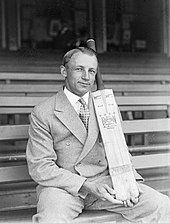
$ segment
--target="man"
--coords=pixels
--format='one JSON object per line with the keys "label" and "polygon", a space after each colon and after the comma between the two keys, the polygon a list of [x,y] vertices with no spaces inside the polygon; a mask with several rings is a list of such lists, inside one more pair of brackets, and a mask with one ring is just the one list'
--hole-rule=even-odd
{"label": "man", "polygon": [[[138,182],[140,194],[138,198],[133,198],[123,202],[115,199],[114,192],[108,170],[107,162],[95,114],[91,96],[91,90],[94,83],[98,65],[97,57],[91,49],[80,47],[67,52],[64,56],[63,63],[61,67],[61,73],[65,79],[65,86],[53,96],[35,107],[31,115],[31,121],[29,133],[30,136],[27,147],[27,158],[30,176],[40,185],[37,188],[38,205],[37,203],[37,213],[33,218],[33,222],[48,223],[61,223],[70,222],[80,214],[84,209],[91,210],[107,210],[118,213],[123,216],[123,218],[135,223],[140,222],[168,222],[168,214],[170,211],[170,203],[169,198],[150,188]],[[79,98],[83,98],[86,103],[90,116],[86,127],[79,116],[82,108],[82,102]],[[142,178],[134,169],[134,173],[137,180],[142,180]]]}

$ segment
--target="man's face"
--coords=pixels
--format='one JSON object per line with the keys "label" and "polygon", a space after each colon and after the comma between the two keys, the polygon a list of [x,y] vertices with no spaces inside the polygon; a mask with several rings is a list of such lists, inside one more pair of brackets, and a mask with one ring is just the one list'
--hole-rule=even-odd
{"label": "man's face", "polygon": [[95,80],[95,76],[97,72],[97,68],[98,64],[97,60],[95,56],[91,56],[83,53],[82,52],[78,52],[72,56],[70,60],[64,68],[62,65],[61,70],[61,72],[65,78],[65,82],[67,89],[71,91],[73,93],[81,97],[86,93],[91,90]]}

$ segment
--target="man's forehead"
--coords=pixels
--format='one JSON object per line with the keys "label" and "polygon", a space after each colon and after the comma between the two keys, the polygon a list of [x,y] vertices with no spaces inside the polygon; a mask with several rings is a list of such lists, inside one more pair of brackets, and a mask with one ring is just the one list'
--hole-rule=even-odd
{"label": "man's forehead", "polygon": [[93,63],[95,63],[93,62],[98,63],[97,59],[95,55],[90,55],[85,53],[79,52],[76,53],[71,57],[70,62],[78,63],[81,62],[85,62],[83,63],[89,62]]}

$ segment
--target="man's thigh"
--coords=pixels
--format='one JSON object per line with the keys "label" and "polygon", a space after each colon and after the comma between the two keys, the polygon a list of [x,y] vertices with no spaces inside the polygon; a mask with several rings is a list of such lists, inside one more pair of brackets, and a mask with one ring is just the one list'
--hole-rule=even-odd
{"label": "man's thigh", "polygon": [[33,218],[35,223],[36,222],[44,222],[42,223],[49,222],[51,223],[56,222],[67,222],[76,217],[81,213],[83,208],[84,208],[83,201],[80,197],[77,197],[73,196],[65,191],[64,190],[51,187],[43,187],[39,186],[37,190],[38,201],[37,208],[37,213]]}
{"label": "man's thigh", "polygon": [[170,212],[170,202],[169,198],[158,192],[147,186],[143,184],[139,184],[139,186],[143,192],[142,193],[139,198],[139,202],[135,205],[132,207],[125,207],[122,205],[113,205],[113,204],[109,202],[96,199],[89,198],[88,201],[92,200],[90,201],[92,202],[85,202],[85,209],[90,210],[107,210],[121,215],[126,219],[133,222],[139,222],[137,221],[144,222],[156,222],[160,220],[160,222],[168,222],[161,219],[165,219],[169,216]]}

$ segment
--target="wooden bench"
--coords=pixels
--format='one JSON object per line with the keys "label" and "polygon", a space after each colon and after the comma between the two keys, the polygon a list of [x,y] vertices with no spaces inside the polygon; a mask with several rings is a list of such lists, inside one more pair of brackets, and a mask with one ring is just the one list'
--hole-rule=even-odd
{"label": "wooden bench", "polygon": [[[16,209],[32,208],[36,206],[35,191],[35,183],[32,182],[27,171],[27,167],[24,158],[17,161],[16,156],[13,161],[12,156],[8,158],[11,162],[11,166],[4,166],[0,167],[1,190],[0,195],[1,201],[0,210],[2,211]],[[138,155],[133,157],[133,161],[134,165],[141,174],[145,176],[147,184],[162,192],[169,192],[170,188],[169,189],[170,181],[169,177],[170,163],[170,156],[169,145],[166,145],[168,150],[160,153],[154,153],[156,149],[156,144],[152,149],[153,153]],[[144,132],[155,131],[153,132],[162,131],[170,131],[169,127],[170,125],[170,119],[146,120],[142,120],[124,121],[123,127],[125,134],[132,133]],[[16,126],[0,126],[0,140],[11,139],[26,139],[28,136],[28,125],[20,125]],[[98,213],[100,217],[108,222],[111,217],[111,215],[102,214],[102,216]],[[143,152],[142,148],[136,146],[135,148]],[[89,222],[85,217],[86,221],[83,222]],[[82,222],[78,220],[77,220],[76,222]],[[160,185],[160,181],[162,182]],[[130,149],[133,150],[133,148]]]}
{"label": "wooden bench", "polygon": [[[165,74],[146,74],[138,73],[140,74],[128,73],[119,73],[117,74],[113,72],[109,74],[102,74],[106,89],[107,88],[112,88],[116,95],[170,95],[170,77],[167,73]],[[50,95],[56,92],[59,87],[63,84],[63,77],[58,73],[10,73],[6,73],[0,72],[0,95],[21,95],[25,96],[32,95]]]}
{"label": "wooden bench", "polygon": [[[35,183],[32,182],[27,171],[27,167],[24,160],[25,156],[23,153],[23,159],[17,160],[17,157],[13,158],[9,156],[9,163],[11,163],[11,166],[2,166],[0,169],[1,189],[0,196],[1,200],[0,211],[5,210],[23,208],[32,208],[36,206],[35,193]],[[169,192],[170,188],[170,180],[169,176],[170,166],[170,156],[169,145],[164,145],[166,150],[156,153],[157,145],[146,148],[145,146],[145,151],[149,150],[151,152],[145,154],[139,155],[133,157],[133,161],[134,165],[137,169],[146,179],[146,184],[147,184],[162,192]],[[167,119],[149,120],[142,120],[124,121],[123,126],[125,134],[131,133],[146,132],[152,131],[153,132],[161,131],[165,131],[169,132],[170,120],[168,117]],[[16,126],[0,126],[0,140],[19,139],[26,139],[28,136],[28,125],[20,125]],[[132,150],[135,149],[140,150],[142,154],[143,152],[142,146],[129,148]]]}
{"label": "wooden bench", "polygon": [[[17,125],[8,125],[0,126],[0,130],[1,154],[0,159],[1,163],[0,172],[0,211],[35,208],[36,207],[35,190],[36,184],[31,180],[27,170],[27,167],[25,159],[25,144],[22,144],[20,140],[28,140],[28,124],[23,125],[19,124]],[[170,194],[170,142],[163,143],[165,144],[147,145],[136,145],[129,147],[130,152],[133,153],[133,162],[136,168],[145,178],[147,184],[166,194]],[[170,102],[169,97],[148,97],[141,96],[137,97],[133,96],[117,96],[116,99],[119,105],[121,111],[134,111],[151,110],[149,111],[158,110],[162,110],[166,112],[168,111],[168,107]],[[168,113],[166,113],[164,118],[158,119],[123,121],[123,127],[125,135],[130,134],[165,132],[169,134],[170,130],[170,119],[165,117]],[[0,96],[0,114],[29,114],[34,105],[45,99],[44,97],[4,97]],[[119,221],[120,217],[110,213],[104,212],[86,212],[74,222],[110,222],[114,220]],[[4,145],[2,144],[7,142],[11,142],[11,144]],[[19,140],[17,143],[13,144],[12,141],[13,141]]]}

